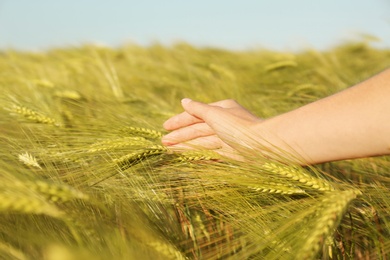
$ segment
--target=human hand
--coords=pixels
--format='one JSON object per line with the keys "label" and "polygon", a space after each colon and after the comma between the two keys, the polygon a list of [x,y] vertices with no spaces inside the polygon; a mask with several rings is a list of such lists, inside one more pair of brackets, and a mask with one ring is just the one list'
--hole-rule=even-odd
{"label": "human hand", "polygon": [[231,157],[236,157],[237,151],[241,150],[243,143],[247,148],[253,140],[254,128],[261,120],[233,100],[224,100],[209,104],[206,104],[188,99],[182,99],[182,105],[185,111],[167,120],[163,125],[165,129],[173,131],[162,138],[162,143],[173,148],[186,149],[193,147],[214,150],[219,153]]}

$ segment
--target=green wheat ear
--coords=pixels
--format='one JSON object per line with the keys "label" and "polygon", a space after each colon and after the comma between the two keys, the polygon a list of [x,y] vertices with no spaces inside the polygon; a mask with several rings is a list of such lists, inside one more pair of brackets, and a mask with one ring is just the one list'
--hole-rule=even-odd
{"label": "green wheat ear", "polygon": [[26,107],[17,105],[14,104],[10,109],[7,109],[13,113],[13,114],[21,116],[26,119],[32,122],[45,124],[57,126],[61,126],[61,124],[59,123],[54,119],[47,116],[43,114]]}
{"label": "green wheat ear", "polygon": [[113,162],[119,166],[122,170],[131,167],[140,163],[155,156],[164,154],[167,152],[167,148],[165,146],[157,145],[152,145],[154,146],[147,147],[140,151],[131,153],[123,156],[119,158],[113,160]]}
{"label": "green wheat ear", "polygon": [[129,126],[121,129],[119,130],[125,134],[132,136],[145,137],[143,138],[152,139],[160,139],[163,135],[163,133],[159,131],[151,129],[139,127],[135,127]]}
{"label": "green wheat ear", "polygon": [[0,193],[0,212],[6,213],[10,213],[14,212],[28,214],[42,214],[54,217],[60,217],[62,214],[59,209],[58,209],[53,205],[47,202],[46,200],[39,196],[32,194],[16,192],[11,193]]}
{"label": "green wheat ear", "polygon": [[294,166],[288,166],[275,163],[267,163],[262,164],[262,169],[269,173],[278,175],[292,180],[300,184],[312,189],[320,191],[333,191],[334,189],[329,182],[323,179],[317,178],[310,175],[307,171],[302,168]]}
{"label": "green wheat ear", "polygon": [[195,150],[193,151],[188,151],[176,153],[177,157],[177,160],[180,162],[189,162],[207,160],[217,160],[221,159],[221,157],[218,153],[208,150]]}
{"label": "green wheat ear", "polygon": [[6,188],[15,190],[20,189],[27,189],[42,195],[46,198],[52,202],[64,202],[70,200],[76,199],[80,199],[87,200],[88,196],[81,192],[68,185],[61,183],[52,183],[39,180],[34,181],[13,181],[9,183],[4,184],[0,184],[0,189],[6,189]]}
{"label": "green wheat ear", "polygon": [[54,202],[63,202],[74,199],[81,199],[85,200],[89,197],[83,193],[79,191],[78,191],[70,186],[63,184],[50,183],[42,181],[36,181],[29,183],[25,183],[25,185],[45,196],[50,200]]}
{"label": "green wheat ear", "polygon": [[347,209],[349,204],[360,195],[363,194],[357,190],[347,190],[345,191],[334,191],[327,194],[316,208],[316,209],[311,220],[315,222],[304,244],[299,251],[296,259],[313,259],[318,253],[322,244],[324,244],[324,241],[332,235],[339,224]]}
{"label": "green wheat ear", "polygon": [[295,186],[282,183],[272,182],[262,182],[262,183],[254,185],[248,186],[248,188],[258,192],[268,193],[281,194],[286,195],[301,194],[305,194],[305,191]]}

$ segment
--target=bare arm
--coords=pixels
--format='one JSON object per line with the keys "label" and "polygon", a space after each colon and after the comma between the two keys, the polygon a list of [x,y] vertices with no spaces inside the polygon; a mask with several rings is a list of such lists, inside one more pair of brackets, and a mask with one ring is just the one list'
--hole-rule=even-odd
{"label": "bare arm", "polygon": [[275,143],[283,141],[297,152],[309,163],[317,163],[321,162],[381,155],[390,153],[390,70],[387,70],[355,86],[328,97],[309,104],[295,110],[267,120],[258,125],[259,129],[265,129],[269,132],[275,133]]}
{"label": "bare arm", "polygon": [[232,148],[239,151],[241,146],[250,147],[265,151],[264,155],[277,154],[282,150],[291,155],[301,164],[313,164],[329,161],[390,154],[390,69],[389,69],[363,82],[336,94],[309,104],[297,109],[266,120],[261,120],[250,116],[248,111],[231,101],[229,106],[221,106],[217,103],[209,105],[186,99],[181,103],[186,111],[166,121],[164,127],[172,132],[163,138],[163,143],[167,145],[177,145],[184,142],[188,142],[203,145],[209,142],[216,144],[206,147],[210,149]]}

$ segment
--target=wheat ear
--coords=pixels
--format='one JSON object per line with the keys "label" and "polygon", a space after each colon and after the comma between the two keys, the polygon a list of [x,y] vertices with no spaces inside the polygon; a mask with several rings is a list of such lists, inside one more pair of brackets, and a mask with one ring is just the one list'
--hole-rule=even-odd
{"label": "wheat ear", "polygon": [[255,191],[267,193],[282,194],[288,195],[297,194],[303,194],[306,192],[301,189],[292,185],[287,185],[282,183],[270,182],[263,182],[260,184],[256,184],[256,186],[251,186],[247,187]]}
{"label": "wheat ear", "polygon": [[310,232],[310,236],[306,240],[304,244],[301,248],[300,252],[296,259],[313,259],[319,251],[321,246],[327,237],[331,236],[337,227],[346,211],[351,201],[355,199],[361,192],[357,190],[348,190],[344,191],[335,191],[327,194],[325,198],[321,202],[320,206],[316,210],[314,214],[316,215],[316,223]]}
{"label": "wheat ear", "polygon": [[45,124],[48,124],[56,126],[60,126],[60,124],[54,119],[44,115],[26,107],[17,105],[13,105],[13,107],[9,110],[12,112],[16,114],[20,115],[29,120],[33,122]]}
{"label": "wheat ear", "polygon": [[0,193],[0,212],[16,212],[28,214],[43,214],[55,217],[59,217],[62,213],[53,205],[52,205],[42,198],[38,196],[30,196],[33,194],[25,194],[15,193],[11,194],[7,193]]}
{"label": "wheat ear", "polygon": [[145,137],[143,138],[154,139],[160,139],[163,135],[163,133],[155,130],[146,128],[138,127],[125,127],[121,129],[121,131],[132,136]]}
{"label": "wheat ear", "polygon": [[63,202],[74,199],[88,199],[88,196],[81,192],[69,186],[64,184],[60,184],[50,183],[42,181],[37,181],[35,182],[29,183],[25,183],[26,186],[30,187],[34,190],[48,197],[51,201],[55,202],[60,201],[58,202]]}
{"label": "wheat ear", "polygon": [[18,156],[19,161],[23,162],[25,165],[37,168],[42,169],[35,157],[34,157],[30,154],[27,152],[20,154]]}
{"label": "wheat ear", "polygon": [[141,151],[128,154],[121,157],[117,159],[115,159],[112,161],[122,168],[128,168],[154,156],[166,153],[167,149],[166,147],[159,145],[153,145]]}
{"label": "wheat ear", "polygon": [[180,162],[189,162],[193,161],[210,160],[216,160],[221,159],[221,156],[217,153],[212,151],[206,150],[203,150],[199,151],[189,151],[177,153],[177,160]]}
{"label": "wheat ear", "polygon": [[289,166],[281,165],[274,163],[265,163],[262,165],[262,169],[270,173],[279,175],[300,183],[307,187],[320,191],[333,191],[334,189],[327,181],[322,179],[316,178],[312,176],[302,168],[300,168],[293,166]]}
{"label": "wheat ear", "polygon": [[37,180],[39,181],[13,181],[9,183],[1,184],[0,183],[0,187],[4,189],[26,189],[31,190],[37,192],[42,195],[43,195],[51,201],[54,202],[63,202],[74,199],[88,199],[88,196],[72,187],[65,184],[50,183],[48,182]]}

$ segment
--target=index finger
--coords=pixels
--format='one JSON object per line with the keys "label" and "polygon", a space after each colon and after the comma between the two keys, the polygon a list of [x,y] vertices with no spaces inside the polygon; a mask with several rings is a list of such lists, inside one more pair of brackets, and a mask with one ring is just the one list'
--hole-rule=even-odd
{"label": "index finger", "polygon": [[[164,122],[163,126],[166,130],[170,131],[174,130],[191,125],[198,123],[204,122],[205,121],[192,115],[185,111],[181,113],[172,117],[166,121]],[[214,102],[209,104],[210,106],[214,106],[224,108],[230,108],[239,106],[240,105],[233,100],[222,100],[220,101]]]}
{"label": "index finger", "polygon": [[170,130],[175,130],[183,127],[203,122],[203,120],[191,115],[187,112],[183,111],[185,112],[183,112],[168,119],[168,120],[164,122],[163,127],[167,130],[172,131]]}

